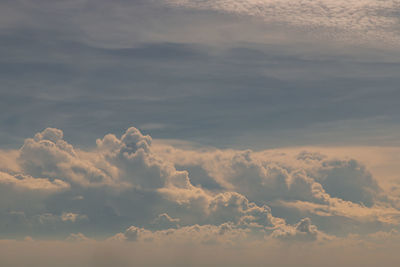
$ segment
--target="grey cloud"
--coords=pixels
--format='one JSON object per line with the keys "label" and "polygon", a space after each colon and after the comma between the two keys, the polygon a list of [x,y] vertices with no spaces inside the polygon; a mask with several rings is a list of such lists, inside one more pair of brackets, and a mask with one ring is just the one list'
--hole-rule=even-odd
{"label": "grey cloud", "polygon": [[[382,189],[363,165],[354,160],[335,159],[319,154],[304,152],[291,155],[270,151],[211,150],[207,151],[183,150],[168,146],[154,145],[151,137],[143,134],[136,128],[132,127],[119,137],[109,133],[97,141],[97,146],[89,151],[79,149],[66,142],[61,130],[48,128],[25,141],[18,154],[10,153],[17,167],[1,173],[0,180],[3,229],[8,228],[8,234],[30,235],[34,237],[33,230],[38,234],[65,236],[72,232],[79,232],[89,236],[110,235],[134,225],[129,231],[116,235],[114,239],[137,239],[142,235],[153,239],[151,232],[188,229],[194,225],[207,225],[211,227],[228,224],[238,231],[248,232],[251,238],[277,237],[281,239],[318,240],[328,238],[328,234],[341,236],[352,233],[372,233],[376,231],[385,231],[399,224],[400,214],[393,199],[385,197]],[[210,178],[219,186],[209,189]],[[191,173],[193,166],[203,171]],[[192,175],[201,175],[193,179],[198,185],[192,184]],[[175,164],[180,165],[180,170],[175,169]],[[336,222],[341,228],[333,227]],[[207,186],[202,186],[203,179]],[[8,227],[14,220],[13,227]],[[191,167],[185,170],[186,165]]]}
{"label": "grey cloud", "polygon": [[225,223],[218,225],[196,225],[167,229],[168,230],[152,231],[134,226],[130,226],[124,233],[118,233],[109,240],[118,241],[145,242],[167,243],[170,242],[176,244],[182,243],[191,244],[207,244],[212,245],[218,244],[232,246],[241,246],[248,242],[257,240],[260,241],[270,238],[286,241],[325,241],[333,238],[318,230],[316,226],[312,224],[310,218],[305,218],[294,225],[279,224],[273,231],[265,231],[264,229],[255,227],[243,228],[239,225],[231,223]]}
{"label": "grey cloud", "polygon": [[[356,231],[362,233],[373,232],[379,229],[387,229],[398,224],[398,211],[394,202],[387,197],[378,183],[362,164],[352,159],[334,159],[320,154],[304,152],[297,154],[288,154],[271,151],[254,152],[250,151],[214,150],[207,151],[185,150],[170,148],[165,148],[161,146],[159,152],[164,158],[168,158],[183,168],[187,166],[198,166],[210,177],[224,189],[237,192],[244,195],[249,201],[253,201],[259,205],[266,204],[272,208],[272,214],[283,218],[292,223],[308,216],[324,231],[340,235]],[[335,223],[341,226],[335,229]]]}
{"label": "grey cloud", "polygon": [[[49,1],[0,1],[0,146],[14,150],[0,150],[0,238],[26,241],[0,240],[0,266],[129,266],[133,264],[151,266],[242,266],[246,265],[315,266],[345,265],[337,259],[345,259],[348,266],[397,266],[400,214],[396,185],[383,184],[362,164],[356,160],[307,152],[288,154],[284,150],[260,151],[265,148],[314,144],[399,144],[399,81],[399,2],[394,0],[324,1],[267,1],[117,0],[112,2],[99,0]],[[169,143],[197,143],[197,148],[184,150],[162,145],[160,138],[176,140]],[[122,129],[132,123],[141,127]],[[366,253],[361,247],[375,248]]]}
{"label": "grey cloud", "polygon": [[[2,86],[0,101],[0,142],[3,147],[11,148],[33,133],[49,126],[64,129],[71,143],[89,147],[95,139],[111,131],[120,134],[126,125],[166,125],[151,132],[154,137],[182,139],[220,147],[259,148],[313,144],[317,143],[366,144],[398,143],[398,82],[399,63],[397,50],[344,46],[334,47],[305,36],[304,44],[299,35],[278,30],[277,41],[266,23],[232,15],[222,15],[215,12],[168,8],[163,4],[146,1],[115,1],[111,4],[103,1],[77,1],[65,6],[40,0],[34,5],[24,1],[4,1],[1,9],[13,22],[5,23],[0,33],[0,79]],[[205,37],[218,36],[224,42],[218,42]],[[267,40],[256,40],[260,36],[268,36]],[[383,140],[379,136],[389,136]]]}
{"label": "grey cloud", "polygon": [[[132,126],[119,138],[111,134],[97,140],[97,148],[89,152],[78,150],[63,139],[63,132],[57,129],[49,128],[26,140],[19,152],[18,163],[23,173],[28,173],[35,176],[20,180],[8,174],[4,174],[4,182],[13,181],[26,187],[28,191],[40,190],[49,191],[48,194],[39,194],[38,210],[30,209],[28,214],[22,214],[27,221],[36,221],[44,227],[48,226],[48,234],[51,235],[53,227],[59,223],[64,232],[71,229],[88,231],[91,225],[97,225],[88,232],[94,234],[103,231],[112,231],[125,225],[135,223],[153,228],[168,228],[188,225],[196,223],[209,224],[221,224],[228,222],[245,227],[273,228],[277,224],[284,224],[284,221],[273,217],[268,206],[259,206],[249,201],[246,197],[235,192],[212,193],[192,185],[187,171],[177,171],[172,163],[161,158],[153,151],[150,136],[144,135],[137,129]],[[4,207],[16,212],[27,210],[28,206],[20,207],[15,204],[20,200],[24,202],[27,198],[16,194],[13,206],[4,201]],[[161,215],[155,219],[154,213]],[[1,189],[7,189],[5,184]],[[5,212],[5,217],[11,216]],[[46,179],[33,177],[47,177]]]}
{"label": "grey cloud", "polygon": [[293,227],[289,227],[281,228],[276,230],[271,234],[276,238],[281,239],[287,241],[291,241],[295,240],[302,241],[313,241],[324,238],[329,238],[329,237],[320,232],[315,225],[314,226],[309,218],[304,218]]}
{"label": "grey cloud", "polygon": [[84,184],[88,185],[105,184],[111,184],[112,178],[107,172],[107,170],[104,170],[95,166],[90,162],[80,159],[71,145],[62,139],[63,135],[61,130],[48,128],[41,133],[35,135],[34,139],[26,139],[24,144],[21,150],[19,160],[23,170],[37,177],[43,176],[53,179],[58,178],[73,184]]}
{"label": "grey cloud", "polygon": [[262,206],[260,207],[253,203],[249,202],[246,197],[237,193],[223,193],[219,194],[211,201],[210,206],[212,221],[218,224],[222,223],[225,221],[230,221],[242,225],[246,227],[250,226],[267,227],[273,227],[277,224],[282,222],[275,218],[271,214],[270,208],[267,206]]}
{"label": "grey cloud", "polygon": [[90,239],[86,237],[86,236],[81,233],[77,233],[75,234],[71,233],[66,239],[66,241],[73,242],[82,242],[89,241]]}
{"label": "grey cloud", "polygon": [[153,227],[156,229],[165,229],[178,228],[179,226],[179,221],[181,220],[172,218],[167,214],[165,213],[162,214],[159,214],[151,223],[151,227]]}
{"label": "grey cloud", "polygon": [[317,175],[316,180],[319,181],[327,193],[335,197],[336,197],[365,205],[370,207],[378,200],[379,196],[382,192],[382,190],[369,172],[365,168],[365,166],[361,165],[355,160],[342,161],[338,160],[339,161],[329,161],[323,162],[321,169]]}
{"label": "grey cloud", "polygon": [[123,233],[118,234],[111,238],[111,240],[118,241],[145,242],[154,242],[164,244],[172,242],[174,245],[179,244],[186,244],[188,245],[195,244],[216,245],[214,244],[232,245],[236,242],[242,242],[248,239],[248,231],[240,229],[229,223],[218,225],[195,225],[183,227],[176,229],[172,229],[157,231],[151,231],[133,226],[130,227]]}
{"label": "grey cloud", "polygon": [[24,230],[28,229],[30,224],[36,224],[37,221],[34,217],[38,214],[46,213],[45,201],[52,196],[68,191],[71,188],[69,184],[59,179],[51,180],[46,178],[34,177],[28,175],[0,172],[0,227],[5,235],[8,230],[11,234],[22,229]]}

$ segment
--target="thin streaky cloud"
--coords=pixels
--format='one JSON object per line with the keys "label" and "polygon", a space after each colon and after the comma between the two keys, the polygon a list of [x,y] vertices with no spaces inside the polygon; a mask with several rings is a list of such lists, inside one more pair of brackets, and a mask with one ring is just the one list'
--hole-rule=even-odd
{"label": "thin streaky cloud", "polygon": [[311,32],[320,28],[328,28],[332,37],[339,37],[348,34],[363,34],[367,37],[383,38],[390,42],[393,42],[399,39],[398,32],[399,24],[398,15],[400,11],[400,2],[391,0],[376,1],[374,0],[357,0],[345,1],[341,0],[337,1],[331,0],[320,1],[308,0],[304,1],[290,0],[246,0],[242,1],[232,0],[207,0],[203,1],[191,0],[166,0],[170,5],[192,9],[207,10],[212,10],[227,13],[259,17],[269,23],[274,23],[303,28]]}

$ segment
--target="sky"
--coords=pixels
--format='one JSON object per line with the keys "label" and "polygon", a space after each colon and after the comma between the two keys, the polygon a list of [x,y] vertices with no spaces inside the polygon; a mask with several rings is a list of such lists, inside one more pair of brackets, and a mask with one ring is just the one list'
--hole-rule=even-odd
{"label": "sky", "polygon": [[400,1],[394,0],[122,0],[109,1],[100,0],[1,0],[0,5],[0,266],[59,266],[314,266],[397,266],[400,237],[400,29]]}

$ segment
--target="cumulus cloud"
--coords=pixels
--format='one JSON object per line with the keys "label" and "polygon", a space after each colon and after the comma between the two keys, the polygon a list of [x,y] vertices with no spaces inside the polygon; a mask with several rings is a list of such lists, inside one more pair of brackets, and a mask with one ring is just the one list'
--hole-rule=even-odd
{"label": "cumulus cloud", "polygon": [[[390,227],[399,223],[399,212],[394,201],[387,197],[381,187],[364,165],[354,159],[329,157],[320,153],[303,151],[292,153],[276,150],[255,152],[251,151],[217,150],[184,150],[161,145],[157,148],[159,154],[172,161],[181,168],[197,166],[197,168],[201,168],[208,178],[219,184],[222,190],[236,191],[259,205],[267,204],[275,213],[289,221],[294,222],[308,216],[314,220],[326,231],[332,231],[336,234],[342,234],[357,231],[375,231],[383,227]],[[339,232],[332,227],[335,222],[341,226]],[[200,172],[193,172],[192,176],[198,174],[205,176]]]}
{"label": "cumulus cloud", "polygon": [[[2,228],[12,234],[30,235],[46,233],[50,236],[55,234],[77,239],[69,233],[109,234],[112,240],[145,241],[162,241],[172,237],[178,240],[198,240],[202,243],[233,243],[237,240],[283,240],[312,241],[329,240],[336,235],[371,233],[398,228],[400,213],[392,199],[385,196],[384,191],[365,166],[353,159],[333,158],[319,153],[303,151],[292,154],[277,151],[201,150],[184,150],[161,144],[154,145],[151,138],[132,126],[120,138],[111,133],[96,141],[96,148],[86,151],[74,147],[63,139],[62,130],[49,128],[26,140],[20,150],[10,156],[16,166],[0,173]],[[341,225],[340,229],[333,225]]]}
{"label": "cumulus cloud", "polygon": [[[32,192],[42,190],[40,205],[35,214],[31,209],[29,213],[25,207],[7,205],[7,209],[13,212],[20,212],[28,222],[35,221],[42,225],[47,225],[59,223],[67,224],[70,230],[72,223],[84,222],[89,225],[102,221],[100,228],[110,224],[114,227],[119,227],[129,222],[156,228],[171,228],[199,223],[218,224],[229,222],[245,225],[253,224],[260,227],[273,226],[275,221],[280,221],[272,216],[269,207],[253,204],[244,196],[235,192],[212,193],[191,184],[188,172],[176,170],[173,163],[162,159],[152,150],[151,137],[142,135],[140,131],[131,127],[119,138],[110,134],[97,141],[97,149],[87,152],[78,150],[64,140],[62,131],[49,128],[26,140],[20,150],[17,160],[23,174],[18,174],[19,179],[5,172],[2,178],[2,189],[9,185]],[[23,196],[19,196],[22,202],[26,200]],[[155,219],[155,213],[161,214]],[[28,177],[26,173],[33,175]]]}
{"label": "cumulus cloud", "polygon": [[266,228],[247,225],[244,228],[243,225],[230,222],[217,225],[208,224],[202,225],[194,225],[154,231],[134,226],[127,228],[124,233],[119,233],[109,239],[111,241],[149,242],[155,242],[159,244],[211,244],[218,244],[230,246],[244,246],[248,243],[257,242],[271,242],[271,240],[288,241],[326,241],[334,238],[320,231],[319,231],[309,218],[305,218],[293,225],[288,225],[281,221],[281,224],[277,224],[270,228]]}
{"label": "cumulus cloud", "polygon": [[76,222],[80,220],[86,220],[88,216],[79,214],[68,212],[63,212],[61,216],[61,220],[65,222],[69,221],[72,222]]}
{"label": "cumulus cloud", "polygon": [[85,236],[85,235],[81,233],[76,233],[78,234],[71,233],[66,239],[66,241],[73,242],[79,242],[90,241],[90,239]]}
{"label": "cumulus cloud", "polygon": [[57,194],[61,194],[66,191],[70,190],[70,184],[58,179],[51,180],[47,178],[35,177],[19,173],[8,173],[0,171],[0,222],[7,227],[15,227],[20,223],[25,224],[27,214],[33,216],[36,214],[46,212],[45,204],[44,203],[46,199]]}
{"label": "cumulus cloud", "polygon": [[329,239],[329,236],[319,231],[316,226],[312,224],[311,220],[309,218],[305,218],[293,226],[287,226],[276,229],[272,234],[273,237],[283,240],[287,241],[291,241],[295,240],[300,241],[313,241],[318,240]]}
{"label": "cumulus cloud", "polygon": [[51,181],[45,178],[33,178],[32,176],[28,176],[21,174],[16,174],[14,175],[2,172],[0,172],[0,183],[5,187],[9,187],[17,191],[23,192],[24,191],[37,191],[41,193],[48,194],[56,193],[57,191],[61,191],[65,190],[69,188],[69,184],[61,180],[55,179]]}
{"label": "cumulus cloud", "polygon": [[151,231],[133,226],[129,227],[124,233],[120,233],[110,239],[111,240],[138,242],[155,242],[161,244],[171,243],[175,245],[180,244],[220,244],[231,245],[237,243],[241,243],[248,238],[248,230],[239,228],[231,223],[225,223],[220,225],[194,225],[182,227],[175,229],[171,229],[155,231]]}
{"label": "cumulus cloud", "polygon": [[354,160],[337,160],[325,158],[321,155],[317,156],[311,153],[302,152],[295,156],[283,154],[279,155],[266,152],[238,151],[223,151],[217,150],[209,152],[197,152],[160,148],[160,154],[182,166],[199,166],[216,182],[223,188],[236,191],[243,194],[258,203],[275,200],[301,200],[315,202],[323,202],[330,196],[370,206],[379,199],[380,187],[363,165]]}
{"label": "cumulus cloud", "polygon": [[151,222],[151,226],[156,228],[157,229],[163,229],[178,228],[179,226],[179,221],[181,220],[172,218],[167,214],[165,213],[162,214],[160,214]]}
{"label": "cumulus cloud", "polygon": [[41,176],[47,177],[50,179],[60,179],[67,182],[79,185],[90,186],[112,184],[112,177],[105,168],[100,168],[89,161],[80,158],[72,146],[62,139],[63,135],[61,130],[51,128],[47,128],[43,132],[36,134],[34,138],[30,138],[26,139],[20,151],[19,162],[24,172],[29,173],[36,177]]}

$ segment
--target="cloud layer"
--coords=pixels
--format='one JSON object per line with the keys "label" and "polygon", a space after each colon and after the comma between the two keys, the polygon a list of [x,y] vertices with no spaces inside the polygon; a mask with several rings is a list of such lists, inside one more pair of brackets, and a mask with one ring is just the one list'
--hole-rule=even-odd
{"label": "cloud layer", "polygon": [[[399,120],[399,25],[400,3],[396,0],[320,0],[243,0],[78,0],[70,1],[38,0],[34,3],[24,0],[0,1],[0,146],[6,150],[0,150],[0,266],[220,266],[398,266],[400,209],[399,148]],[[315,145],[388,145],[392,147],[334,148],[292,148]],[[262,150],[273,147],[293,147],[288,149]],[[135,127],[123,130],[134,122]]]}
{"label": "cloud layer", "polygon": [[[57,262],[79,266],[130,266],[133,262],[149,266],[177,266],[181,264],[195,266],[240,266],[244,264],[259,266],[266,260],[265,253],[269,250],[268,262],[282,266],[319,266],[331,257],[328,266],[362,264],[373,267],[378,261],[392,267],[399,238],[400,204],[396,191],[386,191],[362,163],[350,158],[334,156],[312,151],[283,149],[258,151],[244,150],[222,150],[211,148],[178,148],[144,134],[132,126],[120,137],[108,134],[96,141],[96,147],[89,150],[82,150],[66,142],[60,129],[48,128],[27,139],[19,150],[0,151],[0,216],[1,250],[0,264],[19,266],[34,264],[48,267]],[[24,250],[24,259],[19,259],[14,252]],[[50,251],[52,256],[42,256]],[[239,248],[241,257],[236,257]],[[313,256],[317,252],[324,256]]]}
{"label": "cloud layer", "polygon": [[[247,241],[276,239],[283,241],[294,240],[305,241],[330,240],[352,234],[364,235],[382,231],[396,231],[400,222],[399,202],[397,197],[386,193],[368,170],[356,160],[332,158],[319,153],[303,151],[292,155],[277,151],[201,150],[184,150],[160,143],[154,145],[151,138],[132,126],[120,138],[110,133],[97,141],[97,147],[88,151],[77,149],[65,141],[61,130],[49,128],[26,140],[19,151],[3,151],[1,156],[15,163],[2,167],[0,174],[0,195],[1,231],[5,237],[32,236],[36,238],[65,238],[71,234],[79,233],[96,238],[107,235],[111,240],[130,241],[144,240],[162,242],[171,238],[185,242],[233,244]],[[74,235],[68,238],[74,240],[83,237]]]}
{"label": "cloud layer", "polygon": [[[263,148],[323,144],[366,145],[399,145],[399,77],[398,4],[393,1],[208,1],[116,0],[111,2],[102,0],[69,1],[67,5],[59,1],[37,0],[34,5],[28,1],[0,1],[0,81],[3,86],[0,92],[0,145],[4,148],[14,148],[35,132],[48,127],[63,128],[70,142],[81,147],[90,146],[94,139],[111,131],[120,135],[123,128],[134,123],[139,129],[149,131],[156,138],[175,138],[225,148],[259,148],[261,141]],[[351,43],[342,42],[347,37]]]}
{"label": "cloud layer", "polygon": [[248,0],[244,1],[230,0],[211,0],[207,1],[187,0],[167,0],[171,5],[193,9],[208,10],[213,10],[225,13],[230,13],[249,16],[260,17],[269,23],[281,24],[305,29],[306,32],[313,32],[317,33],[319,29],[328,29],[330,38],[346,38],[350,40],[356,35],[364,39],[372,38],[383,38],[387,41],[394,43],[398,38],[398,14],[400,10],[400,5],[399,1],[387,0],[382,1],[366,0],[337,1],[333,0],[318,1],[310,0],[304,1],[288,0]]}

